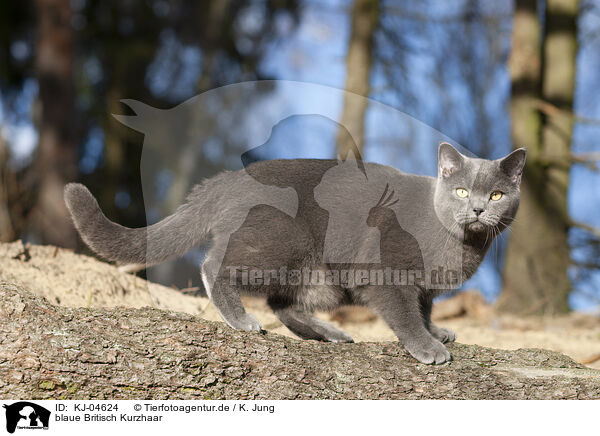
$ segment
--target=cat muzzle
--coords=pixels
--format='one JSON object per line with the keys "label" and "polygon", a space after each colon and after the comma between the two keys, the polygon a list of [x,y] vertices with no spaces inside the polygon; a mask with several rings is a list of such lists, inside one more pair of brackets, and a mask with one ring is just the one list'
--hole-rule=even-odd
{"label": "cat muzzle", "polygon": [[478,232],[485,230],[486,226],[486,225],[478,220],[472,222],[467,225],[468,230]]}

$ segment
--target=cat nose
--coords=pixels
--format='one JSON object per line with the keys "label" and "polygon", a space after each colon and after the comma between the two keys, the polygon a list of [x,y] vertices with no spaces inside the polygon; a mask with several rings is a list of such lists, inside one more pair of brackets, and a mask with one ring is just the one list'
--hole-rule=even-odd
{"label": "cat nose", "polygon": [[482,208],[475,207],[474,209],[473,207],[473,212],[478,216],[482,213],[484,209]]}

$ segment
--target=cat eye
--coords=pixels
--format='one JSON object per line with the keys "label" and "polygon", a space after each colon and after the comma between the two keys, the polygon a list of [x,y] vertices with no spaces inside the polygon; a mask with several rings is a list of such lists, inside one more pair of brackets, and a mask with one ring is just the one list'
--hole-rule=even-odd
{"label": "cat eye", "polygon": [[467,190],[463,188],[457,188],[456,191],[457,196],[461,198],[465,198],[468,197],[469,194]]}
{"label": "cat eye", "polygon": [[501,191],[495,191],[491,193],[490,198],[491,200],[496,201],[500,200],[502,198],[503,194]]}

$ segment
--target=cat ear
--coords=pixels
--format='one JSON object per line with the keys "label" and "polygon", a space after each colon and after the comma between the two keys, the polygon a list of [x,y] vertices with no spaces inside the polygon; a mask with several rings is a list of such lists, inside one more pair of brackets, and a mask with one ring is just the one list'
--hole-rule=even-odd
{"label": "cat ear", "polygon": [[513,182],[514,183],[520,183],[521,178],[526,159],[527,151],[525,148],[519,148],[500,160],[500,167],[504,173],[508,175]]}
{"label": "cat ear", "polygon": [[439,145],[438,154],[438,167],[439,175],[444,177],[448,177],[453,173],[457,171],[462,167],[463,163],[464,156],[460,153],[450,144],[442,141]]}

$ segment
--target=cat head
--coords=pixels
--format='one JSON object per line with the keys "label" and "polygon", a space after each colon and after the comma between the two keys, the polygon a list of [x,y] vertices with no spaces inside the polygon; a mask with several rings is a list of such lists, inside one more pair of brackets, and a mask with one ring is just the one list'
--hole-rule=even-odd
{"label": "cat head", "polygon": [[488,160],[468,157],[460,153],[448,143],[443,142],[439,145],[438,156],[438,175],[434,199],[434,208],[439,219],[450,232],[457,236],[472,234],[496,235],[505,229],[513,221],[518,208],[520,196],[520,184],[527,153],[525,148],[519,148],[503,158],[496,160]]}

